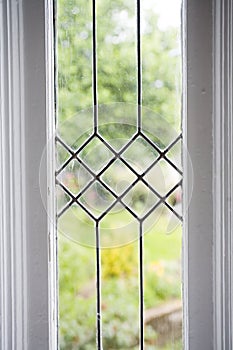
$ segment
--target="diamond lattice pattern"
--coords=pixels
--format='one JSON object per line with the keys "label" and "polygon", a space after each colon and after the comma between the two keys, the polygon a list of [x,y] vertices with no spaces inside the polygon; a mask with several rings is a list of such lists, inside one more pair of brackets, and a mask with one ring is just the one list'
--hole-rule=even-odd
{"label": "diamond lattice pattern", "polygon": [[181,195],[182,172],[175,163],[168,157],[176,147],[177,143],[181,141],[181,135],[175,140],[163,151],[144,135],[141,133],[133,136],[122,149],[116,150],[100,135],[92,135],[79,149],[74,152],[61,138],[57,137],[57,142],[60,148],[64,148],[64,154],[69,152],[69,159],[65,158],[62,166],[60,157],[56,179],[59,190],[63,192],[66,197],[66,203],[58,214],[59,218],[74,203],[79,204],[88,215],[96,220],[100,220],[109,213],[109,211],[120,203],[127,209],[129,213],[140,221],[142,221],[150,215],[159,205],[164,204],[174,214],[181,219],[181,217],[176,211],[175,204],[180,201]]}

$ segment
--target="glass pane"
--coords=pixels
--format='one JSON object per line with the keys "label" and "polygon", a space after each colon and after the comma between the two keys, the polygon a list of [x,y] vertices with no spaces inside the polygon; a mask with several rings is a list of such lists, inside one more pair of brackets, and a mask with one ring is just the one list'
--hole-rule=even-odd
{"label": "glass pane", "polygon": [[182,349],[181,241],[182,237],[182,164],[181,103],[180,0],[116,0],[112,1],[106,0],[57,0],[57,35],[58,107],[56,137],[56,157],[57,161],[56,184],[59,284],[59,328],[60,350],[120,349],[161,350]]}
{"label": "glass pane", "polygon": [[137,348],[139,328],[138,299],[139,292],[138,279],[138,265],[137,261],[138,253],[138,248],[136,243],[132,243],[120,248],[104,249],[102,253],[102,300],[103,334],[103,349],[118,349]]}
{"label": "glass pane", "polygon": [[[170,133],[171,125],[179,134],[181,120],[180,116],[181,106],[181,100],[180,96],[181,92],[181,44],[180,35],[181,25],[180,18],[181,4],[180,0],[160,0],[153,1],[147,0],[141,2],[142,30],[142,75],[143,105],[153,111],[159,119],[157,122],[162,123],[162,121],[167,122],[165,125],[170,125],[170,128],[166,127],[164,133]],[[155,131],[147,112],[144,119],[144,127],[152,133]],[[164,142],[164,134],[160,135],[160,139]],[[155,129],[159,130],[157,124]],[[162,129],[163,123],[160,127]]]}
{"label": "glass pane", "polygon": [[59,237],[58,245],[59,253],[59,301],[59,337],[60,349],[93,349],[90,344],[95,344],[96,334],[96,319],[95,315],[96,311],[95,269],[96,271],[94,251],[93,250],[74,243],[70,238],[66,238],[62,233]]}
{"label": "glass pane", "polygon": [[92,105],[92,25],[91,0],[71,0],[67,1],[63,0],[57,0],[57,28],[58,50],[58,82],[59,104],[58,123],[61,123],[68,118],[73,117],[79,111],[87,108]]}
{"label": "glass pane", "polygon": [[136,65],[135,46],[136,48],[136,29],[135,4],[135,0],[124,0],[112,1],[100,0],[96,2],[97,6],[97,45],[98,49],[97,53],[98,61],[98,90],[99,104],[115,103],[124,102],[135,103],[137,98]]}
{"label": "glass pane", "polygon": [[152,349],[182,349],[182,313],[181,290],[181,248],[182,244],[181,227],[180,221],[170,214],[170,210],[164,207],[153,213],[153,218],[147,219],[144,224],[144,228],[146,232],[144,239],[144,277],[145,291],[144,295],[146,344]]}

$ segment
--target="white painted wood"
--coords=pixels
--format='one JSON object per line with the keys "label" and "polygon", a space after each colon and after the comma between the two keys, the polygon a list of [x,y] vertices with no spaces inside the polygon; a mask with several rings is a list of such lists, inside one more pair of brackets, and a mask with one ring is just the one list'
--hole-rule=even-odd
{"label": "white painted wood", "polygon": [[[28,297],[27,301],[28,307],[28,349],[43,349],[45,350],[49,348],[49,322],[48,307],[49,303],[48,292],[48,217],[41,200],[39,184],[39,167],[42,153],[47,141],[46,91],[45,32],[45,11],[44,0],[22,0],[24,29],[23,34],[24,56],[24,75],[25,127],[25,152],[27,195],[27,261],[27,285]],[[47,192],[47,172],[45,168],[42,172],[45,178],[43,191]]]}
{"label": "white painted wood", "polygon": [[56,167],[55,162],[55,117],[56,109],[55,111],[56,87],[56,70],[55,63],[56,57],[55,40],[56,42],[55,33],[55,4],[50,0],[45,0],[45,37],[46,59],[46,105],[47,127],[47,145],[44,154],[47,159],[46,170],[47,168],[48,198],[47,212],[48,214],[49,254],[49,304],[49,349],[54,350],[58,349],[58,278],[57,267],[58,263],[57,258],[57,239],[56,216],[56,200],[55,177],[55,171]]}
{"label": "white painted wood", "polygon": [[[39,168],[42,151],[47,141],[46,108],[45,47],[45,13],[43,0],[6,0],[0,3],[0,10],[1,41],[0,45],[1,83],[0,92],[1,96],[0,151],[1,174],[0,179],[1,212],[0,253],[0,270],[1,292],[0,297],[1,323],[0,346],[1,350],[22,350],[41,349],[45,350],[49,348],[48,283],[48,223],[47,214],[42,204],[39,186]],[[47,182],[46,169],[44,169],[45,187]]]}
{"label": "white painted wood", "polygon": [[24,137],[24,117],[22,100],[23,94],[23,68],[21,64],[21,40],[18,29],[22,29],[21,14],[22,16],[21,8],[16,1],[9,2],[5,1],[0,4],[1,8],[1,111],[1,152],[0,156],[1,170],[1,180],[0,195],[2,200],[1,213],[1,230],[0,234],[1,256],[1,349],[25,349],[27,345],[27,306],[25,302],[27,295],[26,280],[27,282],[25,254],[26,244],[25,198],[25,180]]}
{"label": "white painted wood", "polygon": [[[193,350],[202,349],[209,350],[213,349],[213,255],[212,251],[213,241],[213,204],[214,198],[212,190],[213,168],[213,148],[212,135],[213,125],[212,72],[213,68],[212,59],[212,44],[213,40],[212,19],[213,2],[209,0],[185,0],[183,6],[184,45],[183,52],[184,71],[183,80],[184,95],[183,126],[184,145],[188,149],[192,162],[194,179],[192,196],[188,209],[184,214],[183,267],[184,333],[184,350]],[[184,209],[188,206],[189,193],[191,184],[190,179],[190,166],[185,156],[183,161],[184,169]]]}
{"label": "white painted wood", "polygon": [[213,131],[214,139],[214,172],[215,176],[213,185],[214,199],[213,205],[214,209],[214,315],[214,333],[215,337],[214,342],[216,350],[220,349],[225,350],[233,348],[232,338],[233,292],[233,268],[232,264],[233,242],[233,234],[232,230],[233,226],[233,188],[232,184],[233,176],[233,162],[232,158],[233,152],[233,141],[232,137],[233,129],[233,115],[232,111],[233,89],[233,75],[232,66],[233,62],[232,45],[233,36],[232,29],[233,5],[232,0],[215,0],[214,23],[214,105],[214,127]]}

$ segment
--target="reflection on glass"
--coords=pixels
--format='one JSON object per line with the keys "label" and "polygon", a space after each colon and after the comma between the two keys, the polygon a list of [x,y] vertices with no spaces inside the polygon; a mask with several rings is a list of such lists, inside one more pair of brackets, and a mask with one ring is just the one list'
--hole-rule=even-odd
{"label": "reflection on glass", "polygon": [[[99,232],[101,275],[101,312],[103,349],[140,349],[140,297],[143,301],[144,313],[144,342],[146,350],[158,349],[163,350],[182,349],[181,255],[182,177],[181,160],[182,142],[180,126],[180,56],[179,47],[180,33],[179,24],[165,16],[171,6],[174,17],[179,18],[180,4],[178,0],[146,0],[141,2],[142,84],[142,134],[137,134],[137,42],[137,12],[136,2],[132,0],[96,0],[97,46],[98,127],[93,135],[92,47],[93,43],[92,1],[58,0],[58,118],[56,144],[57,166],[57,193],[59,284],[59,337],[61,350],[96,350],[96,279],[98,267],[96,257],[96,232]],[[143,248],[144,296],[140,288],[140,224],[143,231]]]}

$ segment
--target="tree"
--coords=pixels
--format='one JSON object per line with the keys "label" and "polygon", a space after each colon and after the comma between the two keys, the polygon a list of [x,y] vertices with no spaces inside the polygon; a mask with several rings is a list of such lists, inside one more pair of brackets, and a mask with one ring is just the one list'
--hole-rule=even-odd
{"label": "tree", "polygon": [[[129,0],[97,1],[97,38],[98,90],[99,104],[105,104],[122,102],[136,104],[137,98],[137,73],[136,50],[136,30],[135,1]],[[59,121],[61,122],[74,115],[81,110],[89,108],[92,104],[92,5],[90,0],[68,1],[60,0],[58,6],[58,85]],[[173,28],[165,31],[159,31],[157,23],[157,15],[150,9],[142,9],[142,72],[143,106],[151,108],[157,114],[164,118],[175,127],[179,127],[180,104],[177,98],[177,93],[180,83],[179,79],[180,61],[177,54],[178,50],[177,30]],[[178,72],[176,76],[173,71]]]}

